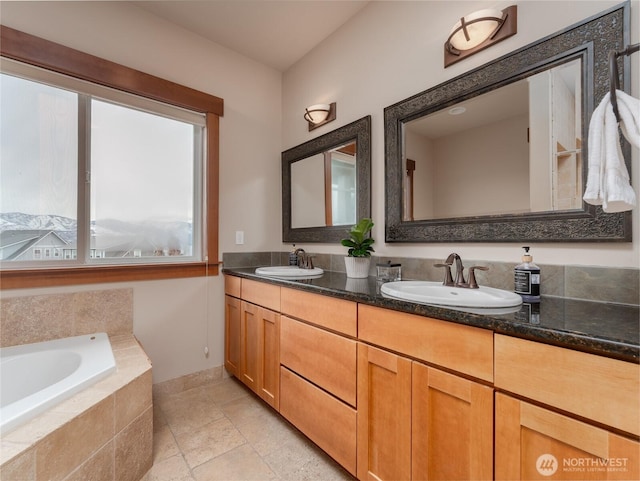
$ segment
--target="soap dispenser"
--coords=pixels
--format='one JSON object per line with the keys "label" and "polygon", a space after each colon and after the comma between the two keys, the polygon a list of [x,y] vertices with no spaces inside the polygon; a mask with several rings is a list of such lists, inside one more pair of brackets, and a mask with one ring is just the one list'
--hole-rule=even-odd
{"label": "soap dispenser", "polygon": [[533,257],[529,252],[530,246],[523,246],[525,253],[522,258],[522,263],[516,266],[514,270],[515,293],[521,295],[524,302],[533,303],[540,302],[540,268],[533,263]]}
{"label": "soap dispenser", "polygon": [[288,262],[289,266],[297,266],[298,264],[298,258],[297,256],[295,244],[292,244],[292,249],[289,254],[288,258]]}

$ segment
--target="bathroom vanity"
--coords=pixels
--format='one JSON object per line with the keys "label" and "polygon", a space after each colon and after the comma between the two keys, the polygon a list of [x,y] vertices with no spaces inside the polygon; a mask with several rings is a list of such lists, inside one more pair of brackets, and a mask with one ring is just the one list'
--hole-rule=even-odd
{"label": "bathroom vanity", "polygon": [[381,296],[375,278],[361,280],[347,279],[343,273],[327,272],[319,279],[297,281],[258,277],[252,268],[225,269],[226,312],[225,367],[358,479],[541,479],[555,469],[554,479],[638,479],[640,475],[640,385],[638,308],[544,297],[539,316],[529,317],[525,310],[509,314],[478,314],[390,299]]}

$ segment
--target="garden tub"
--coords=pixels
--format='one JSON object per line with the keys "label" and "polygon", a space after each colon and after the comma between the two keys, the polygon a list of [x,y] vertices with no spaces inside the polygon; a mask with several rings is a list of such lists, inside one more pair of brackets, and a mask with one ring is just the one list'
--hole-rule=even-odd
{"label": "garden tub", "polygon": [[116,364],[107,333],[97,333],[36,343],[0,348],[0,431],[4,434],[107,376],[116,370]]}

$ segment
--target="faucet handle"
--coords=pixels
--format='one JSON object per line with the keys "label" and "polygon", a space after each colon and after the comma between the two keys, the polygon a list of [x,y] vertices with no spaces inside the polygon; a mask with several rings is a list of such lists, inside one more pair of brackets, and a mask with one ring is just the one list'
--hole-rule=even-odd
{"label": "faucet handle", "polygon": [[469,276],[468,287],[471,288],[479,288],[479,284],[478,286],[475,276],[475,271],[478,270],[486,271],[490,269],[489,268],[484,266],[473,266],[469,268]]}
{"label": "faucet handle", "polygon": [[305,270],[306,269],[314,269],[313,258],[315,256],[307,254],[305,257],[306,257],[304,265]]}
{"label": "faucet handle", "polygon": [[445,274],[443,282],[444,287],[445,286],[452,286],[455,284],[454,283],[451,272],[451,264],[445,263],[446,264],[439,263],[438,264],[434,264],[434,267],[441,267],[445,269]]}

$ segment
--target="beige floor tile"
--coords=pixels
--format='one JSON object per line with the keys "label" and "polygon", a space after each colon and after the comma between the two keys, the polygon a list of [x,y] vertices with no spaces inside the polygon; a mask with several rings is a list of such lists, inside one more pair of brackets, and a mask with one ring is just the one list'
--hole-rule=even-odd
{"label": "beige floor tile", "polygon": [[182,455],[179,454],[154,463],[152,467],[140,481],[194,481],[188,466]]}
{"label": "beige floor tile", "polygon": [[283,418],[275,413],[270,413],[266,412],[252,422],[246,422],[237,424],[239,430],[260,456],[264,457],[278,449],[293,437],[297,436],[298,431]]}
{"label": "beige floor tile", "polygon": [[238,430],[228,419],[223,417],[204,426],[176,436],[176,441],[188,464],[192,469],[199,465],[204,463],[239,446],[248,443]]}
{"label": "beige floor tile", "polygon": [[247,397],[252,395],[248,388],[247,388],[233,377],[213,384],[210,388],[210,395],[214,402],[219,405],[234,401],[244,397]]}
{"label": "beige floor tile", "polygon": [[153,454],[154,463],[167,459],[181,453],[174,436],[167,424],[160,426],[154,425]]}
{"label": "beige floor tile", "polygon": [[224,417],[224,413],[215,405],[210,396],[206,391],[201,388],[195,388],[183,393],[172,395],[161,401],[160,406],[164,414],[166,420],[174,435],[192,431],[211,422]]}
{"label": "beige floor tile", "polygon": [[226,416],[236,425],[240,426],[249,423],[259,423],[266,418],[278,415],[273,409],[263,402],[256,396],[252,394],[248,396],[240,398],[234,401],[221,405],[220,408]]}
{"label": "beige floor tile", "polygon": [[213,459],[199,466],[193,470],[194,475],[197,481],[265,481],[277,479],[276,475],[250,445],[246,444]]}
{"label": "beige floor tile", "polygon": [[142,481],[248,481],[252,480],[305,481],[345,481],[354,479],[336,463],[283,418],[233,377],[215,383],[174,394],[154,393],[154,465]]}
{"label": "beige floor tile", "polygon": [[[300,481],[306,465],[315,457],[321,456],[315,445],[299,432],[292,436],[276,450],[272,451],[269,455],[265,456],[264,459],[274,472],[283,480]],[[323,458],[323,462],[333,462]]]}

